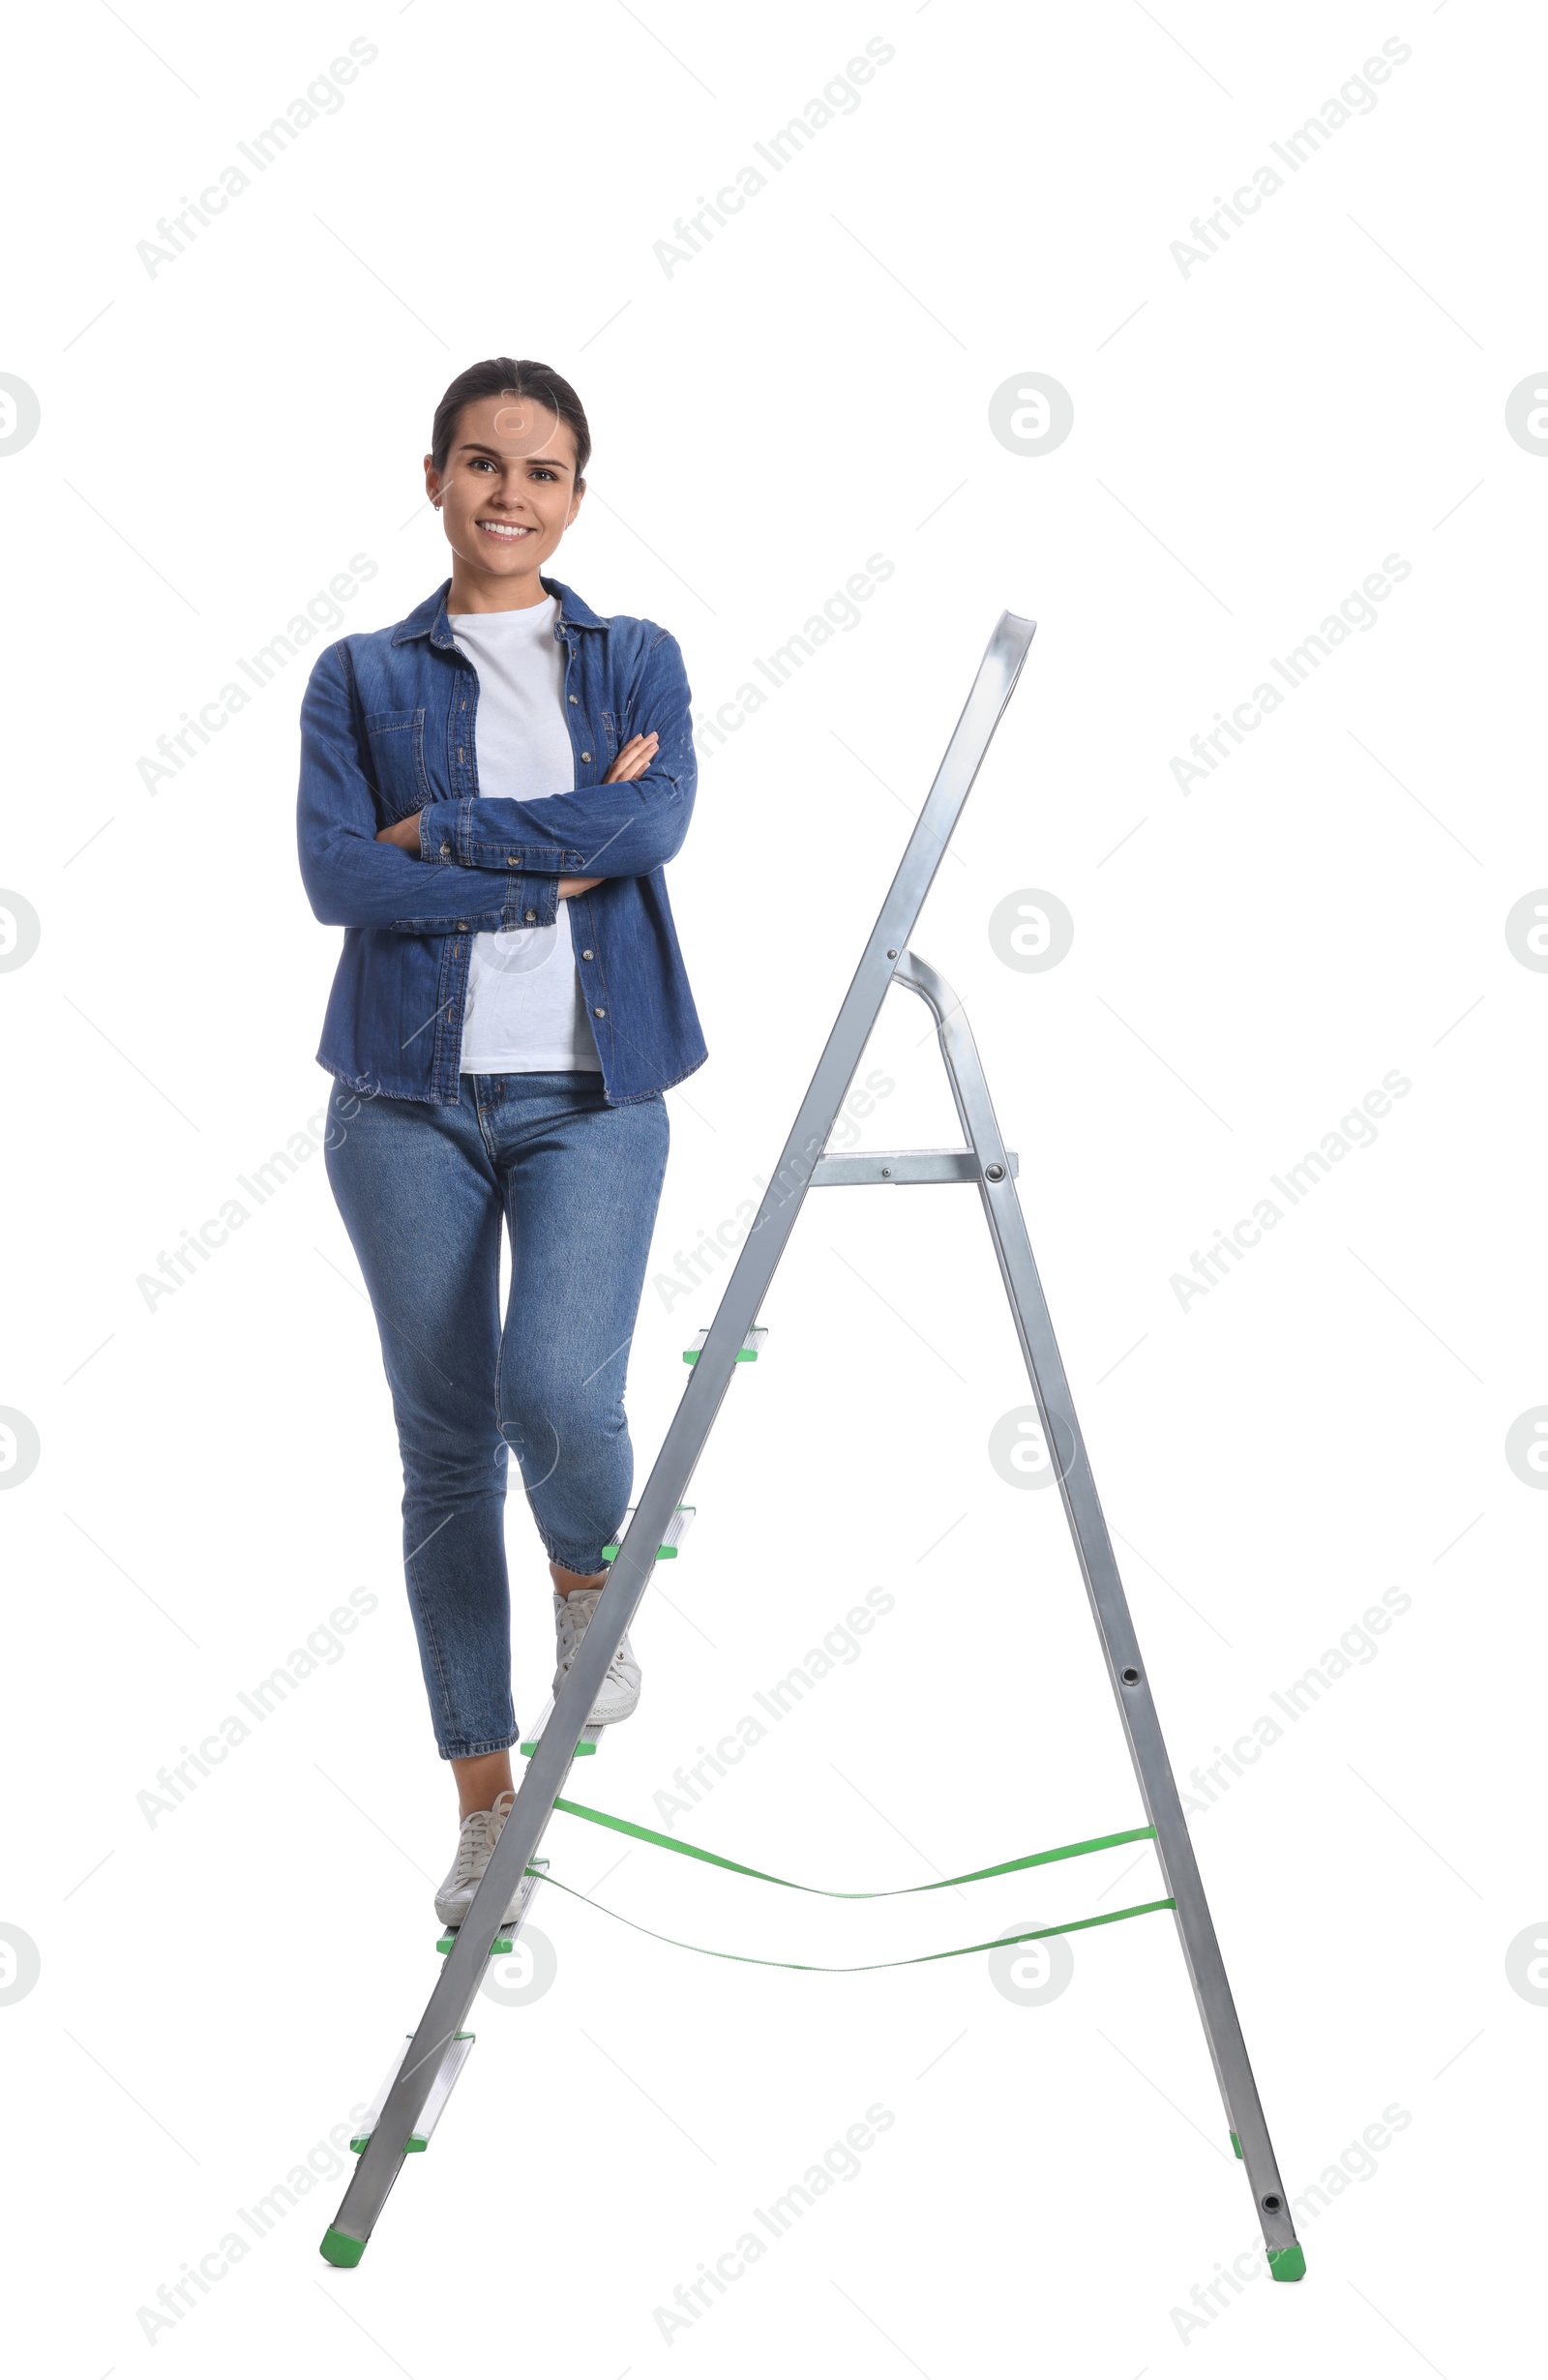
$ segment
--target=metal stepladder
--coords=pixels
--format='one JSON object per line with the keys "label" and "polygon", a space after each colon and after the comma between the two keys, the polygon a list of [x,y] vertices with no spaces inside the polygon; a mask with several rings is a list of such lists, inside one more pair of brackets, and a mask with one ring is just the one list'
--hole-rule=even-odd
{"label": "metal stepladder", "polygon": [[[357,2264],[408,2152],[421,2147],[468,2052],[463,2027],[493,1949],[507,1948],[522,1922],[546,1862],[534,1859],[578,1752],[595,1748],[587,1715],[658,1561],[685,1526],[680,1502],[736,1366],[763,1337],[756,1320],[808,1188],[863,1183],[977,1185],[1065,1510],[1235,2149],[1253,2193],[1273,2278],[1298,2280],[1305,2270],[1125,1597],[1015,1189],[1016,1159],[1003,1145],[973,1039],[951,989],[907,943],[1031,642],[1035,624],[1005,611],[1001,615],[709,1329],[689,1355],[691,1374],[643,1491],[621,1536],[593,1617],[547,1720],[536,1730],[517,1798],[415,2033],[361,2132],[359,2161],[320,2250],[336,2266]],[[891,983],[913,991],[930,1008],[967,1145],[959,1149],[823,1153]],[[523,1904],[509,1927],[501,1920],[520,1884]]]}

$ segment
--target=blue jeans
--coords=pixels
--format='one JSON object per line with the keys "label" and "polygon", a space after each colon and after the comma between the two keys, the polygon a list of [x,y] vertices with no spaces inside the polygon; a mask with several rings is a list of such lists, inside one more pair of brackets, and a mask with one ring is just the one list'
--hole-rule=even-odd
{"label": "blue jeans", "polygon": [[[325,1167],[375,1311],[403,1465],[404,1574],[438,1749],[448,1760],[498,1752],[518,1740],[510,1681],[510,1624],[504,1526],[509,1453],[513,1453],[548,1558],[570,1571],[595,1574],[625,1515],[635,1466],[624,1408],[628,1358],[667,1159],[670,1124],[663,1094],[609,1107],[596,1071],[463,1075],[456,1107],[384,1096],[370,1099],[335,1082],[330,1102]],[[503,1329],[497,1308],[502,1220],[510,1231],[513,1274]]]}

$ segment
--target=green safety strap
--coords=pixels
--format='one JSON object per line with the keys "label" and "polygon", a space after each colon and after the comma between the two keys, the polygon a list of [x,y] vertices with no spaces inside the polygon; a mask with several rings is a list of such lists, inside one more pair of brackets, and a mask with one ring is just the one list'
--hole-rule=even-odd
{"label": "green safety strap", "polygon": [[[558,1798],[552,1806],[570,1815],[731,1872],[791,1889],[827,1897],[855,1898],[898,1897],[968,1884],[1154,1836],[1153,1827],[1141,1827],[1025,1856],[961,1875],[879,1892],[841,1891],[800,1884],[755,1868],[627,1820]],[[1146,1906],[1161,1907],[1172,1903],[1154,1903]]]}
{"label": "green safety strap", "polygon": [[[587,1901],[601,1912],[667,1945],[717,1958],[802,1972],[830,1974],[867,1972],[909,1966],[1008,1948],[1014,1945],[1108,1924],[1176,1906],[1171,1897],[1057,1926],[1031,1928],[981,1942],[908,1958],[844,1966],[754,1957],[686,1943],[640,1924],[550,1875],[542,1881],[570,1895]],[[886,1895],[856,1895],[845,1897],[882,1897]],[[528,1876],[542,1872],[527,1868]]]}

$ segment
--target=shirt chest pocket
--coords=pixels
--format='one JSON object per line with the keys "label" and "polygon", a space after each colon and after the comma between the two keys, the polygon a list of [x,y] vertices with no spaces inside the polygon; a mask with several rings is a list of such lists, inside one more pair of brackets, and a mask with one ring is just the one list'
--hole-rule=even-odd
{"label": "shirt chest pocket", "polygon": [[377,711],[363,719],[369,772],[389,823],[411,815],[435,798],[427,772],[424,754],[425,708]]}

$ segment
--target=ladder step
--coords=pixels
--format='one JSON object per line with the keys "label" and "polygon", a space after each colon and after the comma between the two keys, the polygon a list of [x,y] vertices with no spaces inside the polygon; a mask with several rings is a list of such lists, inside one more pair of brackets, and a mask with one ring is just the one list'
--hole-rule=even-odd
{"label": "ladder step", "polygon": [[1004,1171],[998,1170],[997,1159],[987,1171],[973,1149],[930,1148],[908,1150],[861,1150],[826,1155],[819,1160],[810,1175],[810,1187],[884,1183],[888,1184],[975,1182],[985,1178],[995,1181],[1019,1175],[1019,1160],[1015,1151],[1004,1151]]}
{"label": "ladder step", "polygon": [[[469,2032],[458,2032],[449,2042],[414,2131],[405,2144],[405,2153],[424,2152],[472,2047],[476,2036]],[[379,2089],[358,2133],[349,2144],[358,2155],[366,2149],[389,2095],[405,2061],[413,2037],[408,2036]]]}
{"label": "ladder step", "polygon": [[[674,1559],[696,1512],[696,1506],[678,1505],[668,1523],[663,1540],[658,1546],[657,1560]],[[532,1731],[521,1740],[520,1749],[522,1757],[531,1758],[554,1710],[551,1695]],[[577,1757],[594,1754],[604,1732],[603,1726],[589,1724],[582,1729],[575,1748]],[[610,1565],[617,1554],[622,1540],[622,1530],[618,1538],[603,1547],[602,1556],[604,1566]],[[633,1517],[636,1507],[626,1510],[624,1528]]]}
{"label": "ladder step", "polygon": [[[697,1510],[696,1506],[678,1505],[667,1526],[663,1539],[658,1548],[657,1560],[674,1559]],[[623,1533],[621,1530],[619,1537],[602,1548],[602,1562],[609,1565],[618,1553]],[[630,1506],[625,1514],[624,1527],[632,1520],[636,1507]]]}
{"label": "ladder step", "polygon": [[[554,1706],[551,1696],[529,1736],[523,1738],[519,1747],[522,1757],[531,1758],[552,1714]],[[602,1727],[589,1725],[582,1730],[576,1747],[577,1756],[594,1755],[604,1731]]]}
{"label": "ladder step", "polygon": [[[550,1863],[547,1858],[536,1858],[529,1862],[529,1873],[523,1880],[518,1911],[491,1944],[490,1953],[491,1957],[507,1955],[513,1951],[518,1932],[527,1914],[537,1883],[547,1874]],[[443,1954],[449,1953],[458,1939],[459,1928],[450,1926],[436,1943],[437,1951]]]}
{"label": "ladder step", "polygon": [[[737,1362],[755,1361],[768,1334],[767,1326],[756,1325],[749,1329],[735,1358]],[[691,1365],[695,1363],[707,1339],[707,1328],[699,1331],[690,1349],[683,1351],[683,1360]]]}

